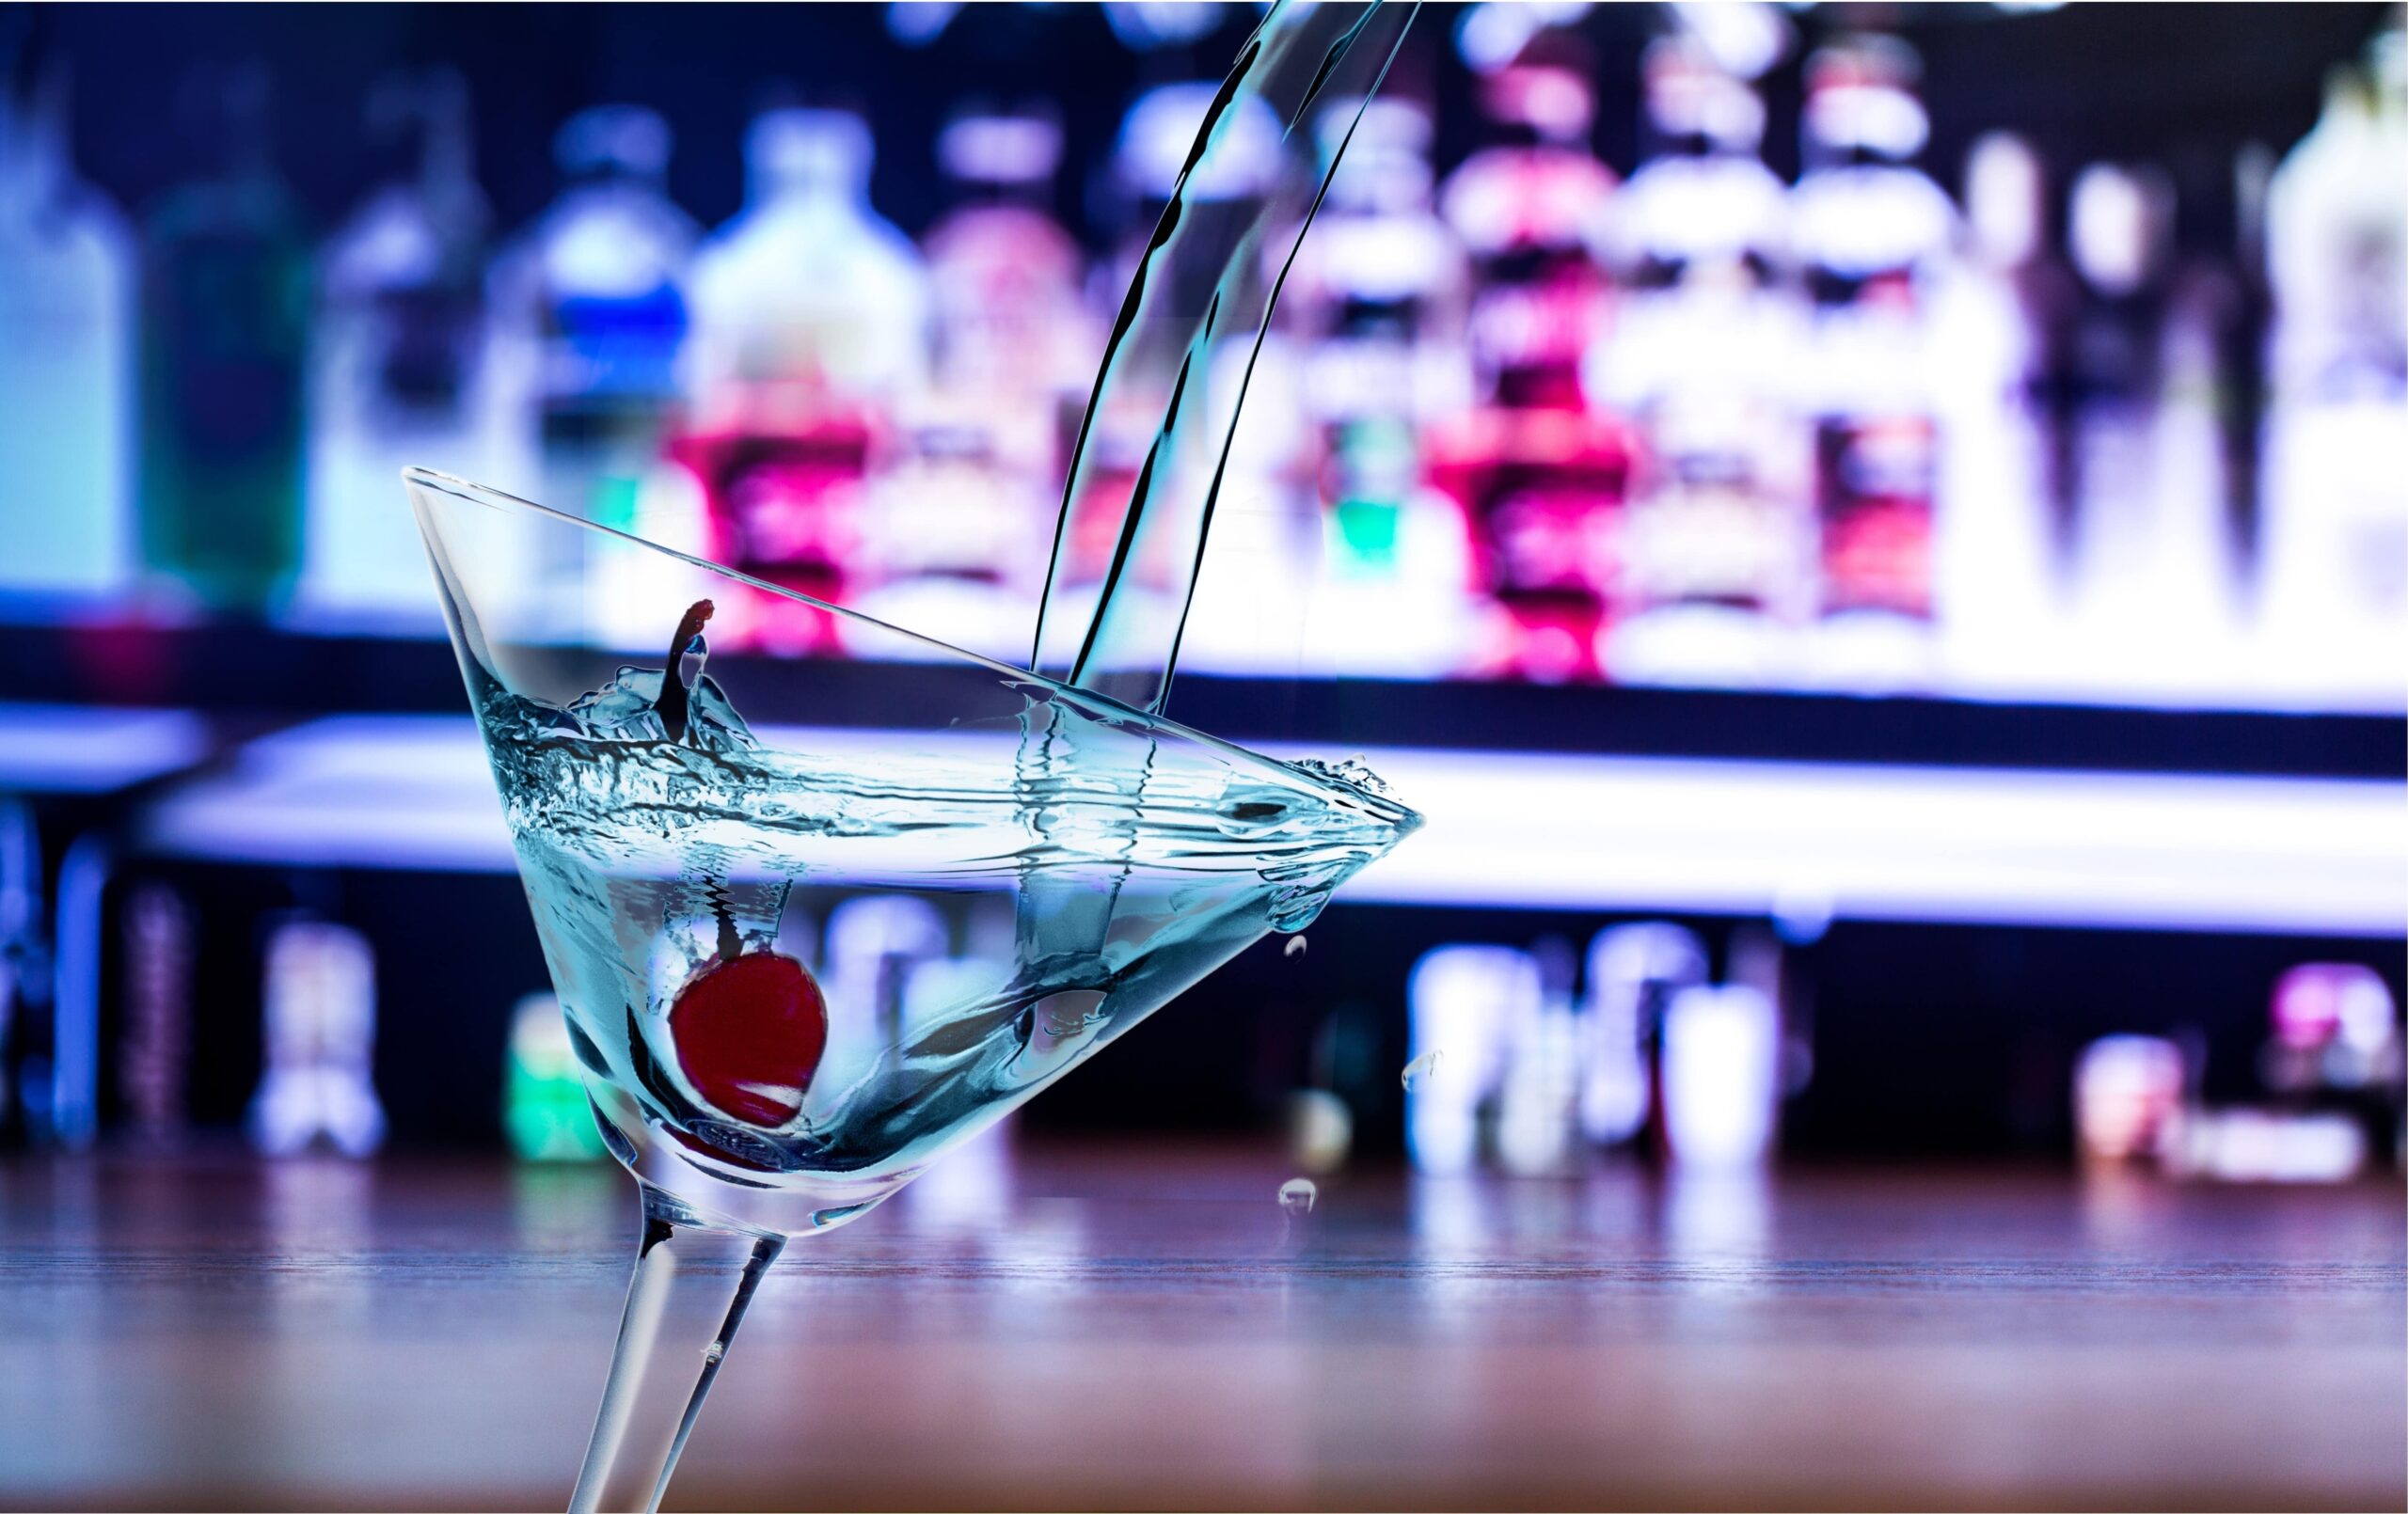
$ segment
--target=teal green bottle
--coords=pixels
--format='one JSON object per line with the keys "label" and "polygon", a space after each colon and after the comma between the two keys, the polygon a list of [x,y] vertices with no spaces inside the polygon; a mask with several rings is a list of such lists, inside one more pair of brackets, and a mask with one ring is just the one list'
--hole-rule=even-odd
{"label": "teal green bottle", "polygon": [[274,168],[269,143],[265,77],[254,68],[219,80],[211,111],[219,133],[217,168],[166,192],[152,207],[142,230],[142,292],[140,536],[145,565],[155,578],[180,585],[206,610],[260,617],[277,608],[290,589],[301,563],[304,369],[310,305],[309,245],[298,207]]}

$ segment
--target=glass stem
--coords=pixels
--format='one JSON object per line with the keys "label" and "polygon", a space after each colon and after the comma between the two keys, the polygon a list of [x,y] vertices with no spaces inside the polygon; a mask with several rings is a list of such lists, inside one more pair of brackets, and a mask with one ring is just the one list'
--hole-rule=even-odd
{"label": "glass stem", "polygon": [[757,1285],[784,1248],[785,1237],[711,1222],[676,1198],[641,1180],[643,1228],[608,1381],[571,1504],[573,1513],[656,1509]]}

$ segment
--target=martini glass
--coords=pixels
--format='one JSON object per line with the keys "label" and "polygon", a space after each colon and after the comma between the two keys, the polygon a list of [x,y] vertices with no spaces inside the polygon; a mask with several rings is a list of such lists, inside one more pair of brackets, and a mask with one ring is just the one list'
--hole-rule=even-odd
{"label": "martini glass", "polygon": [[[446,618],[499,790],[535,922],[605,1143],[638,1180],[643,1227],[617,1348],[572,1506],[654,1508],[754,1289],[789,1238],[850,1222],[1268,931],[1302,929],[1339,885],[1420,824],[1360,768],[1277,762],[1092,693],[978,656],[479,485],[415,468],[404,476],[438,578]],[[928,992],[866,997],[858,982],[820,982],[785,944],[798,902],[829,891],[903,897],[1010,919],[1009,948],[944,973]],[[747,658],[722,678],[705,670],[711,637],[758,645],[800,613],[834,628],[856,660]],[[607,587],[608,599],[577,604],[533,590],[522,564],[583,560],[568,581]],[[752,729],[739,712],[750,702],[810,720],[803,730]]]}

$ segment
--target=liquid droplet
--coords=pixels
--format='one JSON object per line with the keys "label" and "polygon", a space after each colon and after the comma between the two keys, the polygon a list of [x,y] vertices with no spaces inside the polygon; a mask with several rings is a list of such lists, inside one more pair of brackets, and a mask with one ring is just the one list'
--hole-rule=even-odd
{"label": "liquid droplet", "polygon": [[1316,1202],[1318,1194],[1317,1185],[1309,1179],[1298,1177],[1285,1182],[1278,1191],[1278,1202],[1284,1212],[1291,1216],[1299,1216],[1310,1213]]}
{"label": "liquid droplet", "polygon": [[1412,1059],[1403,1068],[1401,1080],[1402,1088],[1408,1092],[1416,1091],[1434,1074],[1440,1056],[1438,1049],[1433,1049]]}
{"label": "liquid droplet", "polygon": [[706,1363],[717,1364],[723,1358],[726,1348],[724,1342],[715,1341],[705,1348],[703,1354]]}
{"label": "liquid droplet", "polygon": [[1292,957],[1304,954],[1307,950],[1307,939],[1301,934],[1291,938],[1283,949],[1283,957]]}

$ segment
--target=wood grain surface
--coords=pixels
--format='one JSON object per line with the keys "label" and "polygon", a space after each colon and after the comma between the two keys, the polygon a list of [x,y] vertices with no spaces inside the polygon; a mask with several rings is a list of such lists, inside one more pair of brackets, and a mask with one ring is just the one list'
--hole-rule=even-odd
{"label": "wood grain surface", "polygon": [[[671,1492],[671,1507],[2401,1507],[2408,1500],[2408,1215],[2397,1182],[2311,1190],[2178,1188],[2035,1172],[1805,1171],[1768,1181],[1666,1181],[1613,1171],[1577,1181],[1423,1180],[1387,1170],[1326,1180],[1314,1215],[1291,1224],[1273,1197],[1289,1172],[1268,1152],[1148,1146],[1008,1151],[998,1144],[837,1234],[798,1240],[760,1295]],[[615,1170],[516,1168],[499,1162],[300,1162],[0,1160],[0,1503],[12,1506],[556,1506],[565,1500],[605,1364],[632,1239],[632,1189]]]}

